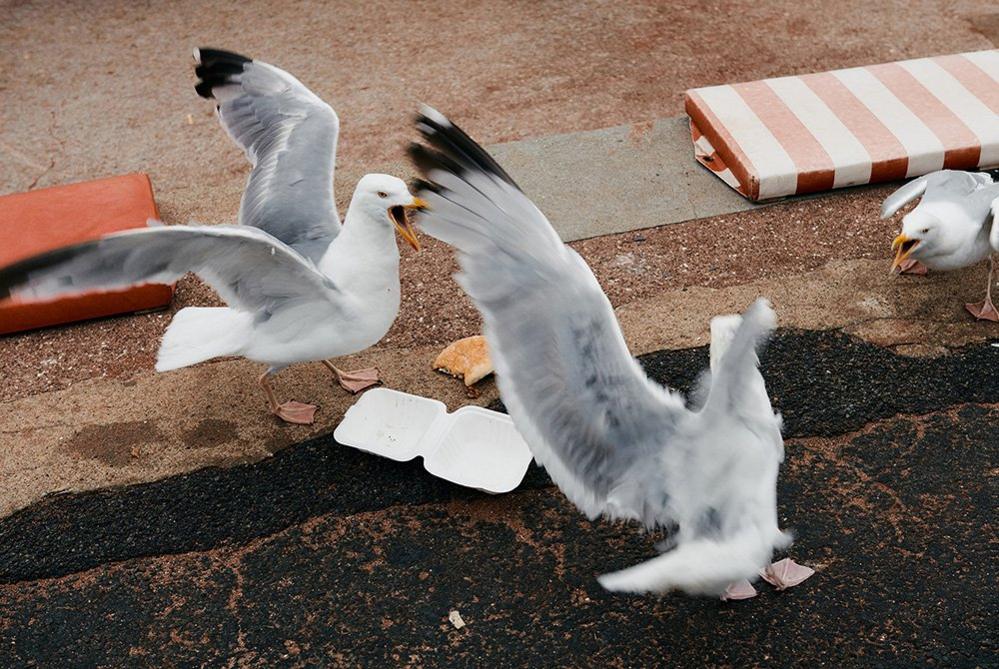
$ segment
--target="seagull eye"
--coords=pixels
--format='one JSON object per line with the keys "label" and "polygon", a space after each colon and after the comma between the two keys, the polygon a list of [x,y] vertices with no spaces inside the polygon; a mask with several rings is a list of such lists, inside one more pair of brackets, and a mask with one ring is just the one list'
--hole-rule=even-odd
{"label": "seagull eye", "polygon": [[922,235],[923,234],[927,234],[930,230],[929,228],[925,228],[921,230]]}
{"label": "seagull eye", "polygon": [[386,192],[382,191],[378,191],[377,194],[380,198],[384,199],[388,197],[388,195]]}

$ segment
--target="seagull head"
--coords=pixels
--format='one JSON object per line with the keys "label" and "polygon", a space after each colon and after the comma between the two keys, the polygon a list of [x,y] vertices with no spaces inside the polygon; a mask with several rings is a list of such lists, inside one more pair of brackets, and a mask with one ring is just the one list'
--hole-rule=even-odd
{"label": "seagull head", "polygon": [[396,177],[384,174],[368,174],[361,179],[355,191],[353,206],[357,205],[375,221],[385,221],[394,227],[400,236],[416,250],[420,250],[420,245],[409,217],[409,212],[425,209],[427,205],[425,201],[412,195],[404,181]]}
{"label": "seagull head", "polygon": [[903,218],[902,232],[892,241],[892,249],[895,253],[890,272],[894,273],[901,270],[901,265],[908,260],[923,260],[938,251],[937,247],[940,241],[942,224],[940,219],[923,207],[917,207]]}

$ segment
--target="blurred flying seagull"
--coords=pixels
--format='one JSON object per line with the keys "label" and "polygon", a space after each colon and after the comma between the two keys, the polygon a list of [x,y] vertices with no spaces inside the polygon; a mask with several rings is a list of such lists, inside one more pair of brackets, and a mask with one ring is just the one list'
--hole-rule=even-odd
{"label": "blurred flying seagull", "polygon": [[681,395],[651,381],[629,352],[609,302],[583,258],[563,244],[545,217],[490,155],[438,111],[424,107],[416,125],[428,145],[412,144],[409,154],[426,179],[418,194],[429,207],[416,222],[426,233],[456,247],[462,272],[456,278],[481,312],[501,394],[513,420],[535,455],[567,497],[587,516],[637,520],[647,527],[677,528],[669,549],[657,558],[598,579],[608,590],[641,592],[680,589],[692,594],[743,596],[742,579],[755,580],[767,566],[774,550],[788,546],[792,538],[777,527],[776,480],[783,453],[780,418],[773,411],[758,366],[757,351],[775,327],[775,314],[765,300],[758,300],[741,316],[716,317],[712,323],[710,379],[703,382],[703,406],[690,410]]}
{"label": "blurred flying seagull", "polygon": [[332,109],[289,74],[270,65],[220,50],[195,50],[198,94],[216,99],[222,125],[254,165],[241,203],[238,226],[159,225],[115,234],[48,252],[0,269],[0,298],[12,293],[39,298],[153,282],[171,282],[191,271],[212,286],[229,306],[218,308],[187,307],[177,312],[163,338],[156,365],[158,371],[172,370],[221,356],[240,356],[269,365],[259,380],[273,413],[289,423],[309,424],[314,420],[315,406],[292,401],[278,404],[268,377],[293,363],[322,360],[345,388],[354,392],[377,382],[377,369],[350,373],[339,370],[327,359],[361,351],[379,341],[395,320],[400,304],[399,255],[392,229],[416,248],[420,248],[406,212],[424,206],[398,177],[372,173],[360,179],[341,227],[331,186],[339,120]]}
{"label": "blurred flying seagull", "polygon": [[914,199],[921,198],[919,204],[904,216],[901,233],[893,240],[892,248],[896,253],[891,266],[891,272],[911,270],[915,263],[930,269],[945,271],[967,267],[989,258],[988,281],[984,303],[979,304],[969,303],[964,306],[976,319],[999,321],[999,312],[993,304],[991,296],[994,267],[993,253],[999,251],[999,225],[993,223],[999,202],[999,186],[988,174],[949,170],[942,170],[922,176],[901,187],[886,199],[881,209],[881,219],[889,218]]}

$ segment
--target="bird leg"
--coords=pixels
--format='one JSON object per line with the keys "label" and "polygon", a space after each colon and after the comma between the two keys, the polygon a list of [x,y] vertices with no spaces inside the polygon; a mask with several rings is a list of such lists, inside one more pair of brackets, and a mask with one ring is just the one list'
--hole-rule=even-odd
{"label": "bird leg", "polygon": [[924,275],[928,274],[929,270],[928,268],[917,260],[910,258],[901,263],[899,267],[899,274]]}
{"label": "bird leg", "polygon": [[783,590],[798,585],[815,573],[814,569],[796,563],[789,558],[785,558],[769,565],[759,573],[761,577],[779,590]]}
{"label": "bird leg", "polygon": [[259,383],[267,395],[271,412],[287,423],[306,425],[313,423],[317,406],[293,401],[289,401],[282,404],[278,403],[274,392],[268,380],[272,370],[267,370],[259,377]]}
{"label": "bird leg", "polygon": [[993,281],[994,265],[994,257],[990,255],[989,264],[988,281],[986,295],[984,302],[980,304],[967,303],[965,307],[977,320],[987,320],[995,322],[999,322],[999,312],[993,304],[991,297],[991,289]]}
{"label": "bird leg", "polygon": [[372,386],[381,384],[378,369],[374,367],[349,371],[344,371],[339,369],[328,360],[320,361],[334,374],[339,385],[352,394],[356,394]]}

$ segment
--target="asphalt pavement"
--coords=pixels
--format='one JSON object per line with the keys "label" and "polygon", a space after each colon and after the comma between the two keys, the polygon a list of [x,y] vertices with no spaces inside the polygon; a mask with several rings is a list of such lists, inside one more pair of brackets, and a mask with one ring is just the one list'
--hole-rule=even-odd
{"label": "asphalt pavement", "polygon": [[[634,596],[603,593],[594,576],[654,556],[657,537],[620,523],[588,521],[569,505],[540,468],[532,467],[522,487],[509,495],[491,496],[436,480],[415,463],[396,463],[359,452],[322,437],[289,447],[267,460],[229,468],[211,468],[132,487],[47,497],[0,522],[0,666],[193,666],[302,666],[336,664],[351,666],[534,666],[987,667],[997,658],[995,496],[999,446],[999,379],[980,370],[994,368],[999,350],[985,343],[936,359],[909,359],[839,333],[782,330],[762,358],[768,387],[786,422],[787,458],[779,480],[779,519],[797,538],[788,553],[818,573],[797,588],[779,593],[762,583],[756,599],[727,603],[678,595]],[[707,361],[705,348],[654,352],[640,358],[653,377],[688,388]],[[467,626],[456,630],[448,620],[449,611],[458,609]]]}

